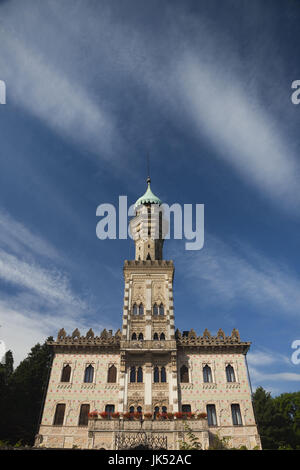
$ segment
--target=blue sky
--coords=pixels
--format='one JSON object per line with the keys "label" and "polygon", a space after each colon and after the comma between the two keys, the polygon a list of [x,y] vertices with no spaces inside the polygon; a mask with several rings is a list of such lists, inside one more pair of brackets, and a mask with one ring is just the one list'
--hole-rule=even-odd
{"label": "blue sky", "polygon": [[63,0],[25,1],[0,1],[0,79],[5,81],[7,90],[6,105],[0,105],[0,337],[13,352],[17,363],[26,356],[32,346],[64,327],[69,334],[77,327],[84,334],[91,326],[97,334],[105,327],[117,330],[121,324],[123,293],[122,265],[124,260],[134,258],[133,242],[129,240],[99,240],[96,236],[96,207],[102,203],[118,204],[118,195],[126,195],[132,204],[146,189],[146,154],[150,153],[152,189],[167,204],[205,204],[205,244],[201,251],[185,251],[185,240],[170,240],[165,243],[164,256],[175,261],[174,295],[176,327],[182,330],[193,327],[200,336],[206,327],[214,334],[221,326],[228,335],[234,327],[239,329],[241,338],[252,343],[248,359],[253,389],[260,384],[275,394],[300,390],[300,366],[291,362],[292,342],[300,338],[300,258],[299,254],[300,198],[299,183],[300,107],[291,103],[292,81],[299,79],[300,1],[294,0],[155,1],[137,0],[95,1]]}

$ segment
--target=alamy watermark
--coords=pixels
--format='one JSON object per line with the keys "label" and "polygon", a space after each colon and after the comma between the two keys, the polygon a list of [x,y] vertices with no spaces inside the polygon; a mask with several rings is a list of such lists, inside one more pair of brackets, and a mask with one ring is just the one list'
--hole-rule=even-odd
{"label": "alamy watermark", "polygon": [[293,104],[298,105],[300,102],[300,80],[294,80],[291,85],[291,88],[296,90],[292,93],[291,97],[291,100]]}
{"label": "alamy watermark", "polygon": [[0,340],[0,364],[5,364],[6,356],[6,347],[4,341]]}
{"label": "alamy watermark", "polygon": [[[106,203],[100,204],[97,208],[96,215],[101,218],[96,227],[96,234],[98,238],[102,240],[109,239],[127,239],[129,237],[136,240],[138,236],[146,240],[149,236],[153,239],[163,238],[164,239],[170,239],[172,234],[174,239],[186,239],[185,250],[201,250],[204,244],[204,204],[186,204],[182,206],[177,203],[171,205],[165,204],[158,205],[153,204],[149,214],[148,209],[142,210],[142,205],[138,208],[132,205],[128,208],[127,200],[127,196],[119,196],[119,207],[115,208],[114,204]],[[140,231],[136,231],[131,229],[135,225],[128,222],[128,218],[136,215],[136,211],[138,211],[138,222],[144,229]],[[173,216],[173,230],[171,230],[171,213]],[[117,216],[118,218],[118,234],[117,231]],[[149,227],[151,227],[151,231],[149,235]],[[151,220],[150,224],[147,223]]]}
{"label": "alamy watermark", "polygon": [[6,104],[6,85],[4,81],[2,80],[0,80],[0,104]]}
{"label": "alamy watermark", "polygon": [[296,365],[300,364],[300,340],[294,340],[292,343],[291,348],[296,350],[292,354],[291,358],[291,362],[295,365]]}

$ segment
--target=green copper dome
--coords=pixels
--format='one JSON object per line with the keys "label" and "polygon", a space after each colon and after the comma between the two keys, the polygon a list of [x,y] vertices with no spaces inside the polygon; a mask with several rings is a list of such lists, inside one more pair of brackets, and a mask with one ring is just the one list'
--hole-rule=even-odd
{"label": "green copper dome", "polygon": [[135,210],[139,205],[144,204],[150,203],[151,204],[156,204],[160,205],[163,203],[162,202],[158,197],[154,195],[151,189],[150,184],[151,181],[149,177],[148,176],[147,181],[148,187],[144,195],[139,198],[136,202],[134,208],[135,206]]}

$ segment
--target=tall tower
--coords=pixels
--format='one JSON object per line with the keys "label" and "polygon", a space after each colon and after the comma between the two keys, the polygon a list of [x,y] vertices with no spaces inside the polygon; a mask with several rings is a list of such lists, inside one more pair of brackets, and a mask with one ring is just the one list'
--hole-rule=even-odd
{"label": "tall tower", "polygon": [[163,246],[165,229],[163,217],[160,208],[162,202],[151,190],[149,177],[146,182],[148,186],[144,195],[137,200],[135,206],[135,215],[130,224],[131,231],[135,244],[135,260],[125,261],[123,268],[125,284],[121,348],[121,359],[119,405],[119,412],[133,411],[154,412],[178,412],[177,368],[177,358],[174,321],[173,294],[173,286],[174,266],[172,261],[163,260]]}

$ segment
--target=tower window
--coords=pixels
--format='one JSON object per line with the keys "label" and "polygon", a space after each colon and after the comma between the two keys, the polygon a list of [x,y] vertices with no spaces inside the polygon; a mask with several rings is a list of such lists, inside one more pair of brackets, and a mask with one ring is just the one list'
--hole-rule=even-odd
{"label": "tower window", "polygon": [[156,303],[153,305],[153,315],[157,316],[158,314],[158,307]]}
{"label": "tower window", "polygon": [[57,404],[55,413],[53,425],[60,426],[62,426],[64,421],[65,409],[66,405],[64,404]]}
{"label": "tower window", "polygon": [[238,404],[233,404],[231,405],[232,419],[233,425],[237,426],[241,426],[242,425],[242,421],[240,409],[240,405]]}
{"label": "tower window", "polygon": [[139,342],[140,341],[143,340],[143,333],[140,333],[138,337]]}
{"label": "tower window", "polygon": [[144,315],[144,307],[142,303],[139,305],[139,315]]}
{"label": "tower window", "polygon": [[207,415],[208,425],[211,426],[217,426],[217,420],[216,413],[216,409],[214,404],[208,404],[206,407],[207,411]]}
{"label": "tower window", "polygon": [[116,383],[117,374],[117,370],[115,366],[113,365],[111,365],[108,370],[108,374],[107,381],[109,383]]}
{"label": "tower window", "polygon": [[180,369],[180,382],[184,383],[188,383],[189,382],[189,378],[188,369],[184,364]]}
{"label": "tower window", "polygon": [[84,382],[87,383],[91,383],[93,382],[94,372],[94,367],[91,365],[90,365],[86,367],[84,377]]}
{"label": "tower window", "polygon": [[137,339],[137,337],[136,333],[133,333],[132,336],[133,337],[130,339],[135,340]]}
{"label": "tower window", "polygon": [[133,307],[132,312],[133,310],[133,315],[137,315],[138,313],[138,308],[136,304],[134,304]]}
{"label": "tower window", "polygon": [[206,364],[203,368],[203,381],[206,383],[212,382],[212,375],[211,368]]}
{"label": "tower window", "polygon": [[227,382],[234,382],[236,381],[235,377],[235,373],[233,368],[229,363],[226,368],[226,372]]}
{"label": "tower window", "polygon": [[162,315],[163,317],[164,313],[164,307],[162,303],[161,303],[159,307],[159,315]]}
{"label": "tower window", "polygon": [[158,342],[159,338],[157,333],[156,333],[154,333],[153,340],[157,340]]}
{"label": "tower window", "polygon": [[165,340],[165,334],[163,333],[161,333],[160,338],[160,340]]}
{"label": "tower window", "polygon": [[[148,252],[146,260],[151,260],[150,252],[149,254]],[[150,233],[149,234],[150,236]]]}
{"label": "tower window", "polygon": [[68,382],[70,381],[71,369],[70,365],[68,364],[64,366],[62,370],[61,381],[62,382]]}
{"label": "tower window", "polygon": [[130,370],[130,382],[132,383],[136,382],[136,370],[135,366],[132,366]]}
{"label": "tower window", "polygon": [[158,383],[159,381],[159,368],[156,366],[154,369],[154,383]]}
{"label": "tower window", "polygon": [[161,382],[165,383],[166,381],[166,371],[165,367],[162,367],[161,370]]}
{"label": "tower window", "polygon": [[90,405],[88,404],[82,404],[80,408],[79,420],[78,425],[81,426],[87,426],[88,424],[88,416],[90,409]]}
{"label": "tower window", "polygon": [[141,383],[142,381],[143,383],[143,372],[142,367],[138,367],[137,374],[137,382]]}

